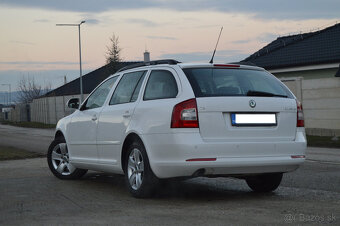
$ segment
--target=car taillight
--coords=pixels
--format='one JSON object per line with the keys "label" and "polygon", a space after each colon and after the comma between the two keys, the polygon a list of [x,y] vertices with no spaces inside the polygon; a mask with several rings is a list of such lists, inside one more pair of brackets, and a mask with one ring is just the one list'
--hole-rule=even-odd
{"label": "car taillight", "polygon": [[297,127],[304,127],[304,117],[302,105],[298,100],[296,100],[297,106]]}
{"label": "car taillight", "polygon": [[198,113],[197,108],[196,99],[193,98],[182,102],[174,106],[172,114],[171,128],[199,128],[198,119]]}

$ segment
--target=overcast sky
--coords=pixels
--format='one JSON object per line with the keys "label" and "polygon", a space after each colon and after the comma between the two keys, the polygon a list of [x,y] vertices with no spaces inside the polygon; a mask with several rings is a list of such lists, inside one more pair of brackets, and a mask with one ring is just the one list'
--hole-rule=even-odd
{"label": "overcast sky", "polygon": [[[186,62],[209,62],[221,26],[224,26],[215,61],[222,62],[229,62],[241,60],[280,36],[305,32],[333,25],[340,20],[340,0],[307,1],[291,0],[280,1],[276,0],[185,0],[158,0],[132,0],[128,1],[114,0],[28,0],[0,0],[0,84],[10,83],[13,91],[17,88],[18,80],[23,76],[32,76],[41,86],[50,83],[53,88],[62,85],[64,75],[69,81],[79,76],[78,35],[77,27],[56,27],[56,23],[78,23],[83,20],[87,21],[82,26],[82,54],[84,74],[104,65],[106,48],[109,43],[109,38],[113,32],[119,37],[122,56],[125,61],[135,61],[142,60],[143,53],[146,47],[151,53],[151,59],[172,58]],[[8,90],[7,86],[0,86],[0,92]]]}

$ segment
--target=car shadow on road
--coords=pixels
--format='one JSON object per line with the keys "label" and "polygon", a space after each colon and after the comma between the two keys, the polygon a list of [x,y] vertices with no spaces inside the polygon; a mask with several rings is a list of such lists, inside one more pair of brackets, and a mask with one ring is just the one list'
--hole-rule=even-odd
{"label": "car shadow on road", "polygon": [[[239,200],[260,199],[279,196],[274,192],[270,193],[260,193],[252,192],[247,186],[244,180],[229,178],[204,178],[200,177],[196,178],[182,180],[176,179],[166,180],[162,181],[157,191],[150,199],[185,199],[201,201],[228,200]],[[89,172],[84,176],[83,181],[98,183],[105,187],[109,187],[108,191],[109,191],[108,195],[113,194],[130,195],[125,185],[124,175],[93,172]]]}

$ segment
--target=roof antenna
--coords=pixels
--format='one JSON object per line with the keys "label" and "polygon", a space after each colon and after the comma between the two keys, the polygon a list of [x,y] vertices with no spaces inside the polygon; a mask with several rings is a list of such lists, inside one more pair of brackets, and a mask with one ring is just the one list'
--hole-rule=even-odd
{"label": "roof antenna", "polygon": [[212,65],[213,61],[217,47],[219,41],[223,28],[223,26],[222,26],[220,31],[216,45],[211,59],[209,63],[211,63]]}

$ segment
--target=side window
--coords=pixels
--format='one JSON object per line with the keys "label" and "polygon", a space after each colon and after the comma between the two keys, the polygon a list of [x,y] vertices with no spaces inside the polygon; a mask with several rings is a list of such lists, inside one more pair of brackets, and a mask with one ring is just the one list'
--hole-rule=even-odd
{"label": "side window", "polygon": [[138,96],[139,90],[136,89],[140,89],[143,80],[146,73],[146,71],[139,71],[137,72],[133,72],[125,74],[123,76],[119,82],[112,96],[110,101],[110,105],[127,103],[136,101],[136,100]]}
{"label": "side window", "polygon": [[83,109],[83,110],[96,108],[101,107],[104,103],[106,99],[108,94],[113,86],[118,77],[119,76],[117,76],[109,79],[103,83],[98,87],[96,89],[87,100]]}
{"label": "side window", "polygon": [[148,82],[146,86],[144,96],[144,100],[164,99],[167,98],[174,98],[177,96],[178,90],[177,84],[175,79],[170,71],[164,70],[153,70],[150,75]]}

